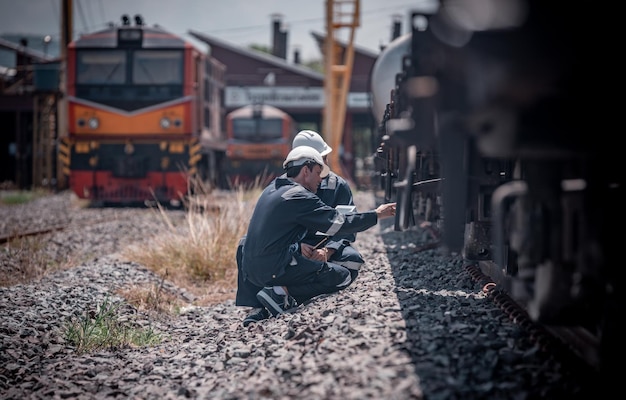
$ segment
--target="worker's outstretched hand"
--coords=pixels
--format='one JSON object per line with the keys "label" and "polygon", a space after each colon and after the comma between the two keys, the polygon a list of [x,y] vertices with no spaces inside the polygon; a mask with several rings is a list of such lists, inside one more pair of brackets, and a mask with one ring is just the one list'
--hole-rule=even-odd
{"label": "worker's outstretched hand", "polygon": [[379,219],[387,218],[390,217],[395,216],[396,212],[396,204],[395,202],[393,203],[389,203],[383,204],[377,207],[376,210],[377,215]]}

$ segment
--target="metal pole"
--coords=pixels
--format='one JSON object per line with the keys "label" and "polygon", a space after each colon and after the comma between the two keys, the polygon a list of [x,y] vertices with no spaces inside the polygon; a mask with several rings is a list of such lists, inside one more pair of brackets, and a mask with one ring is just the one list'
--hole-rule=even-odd
{"label": "metal pole", "polygon": [[33,95],[34,108],[33,112],[34,116],[32,150],[33,157],[32,158],[32,184],[33,188],[40,187],[42,175],[41,174],[41,164],[43,155],[41,151],[42,135],[42,127],[40,115],[41,113],[40,104],[40,95],[38,94]]}
{"label": "metal pole", "polygon": [[[57,141],[68,136],[67,105],[66,87],[67,81],[67,48],[72,39],[73,31],[73,0],[62,0],[61,25],[61,39],[60,48],[61,52],[59,74],[59,98],[57,106]],[[67,184],[63,170],[63,165],[61,164],[60,157],[57,157],[57,180],[58,188],[66,188]]]}

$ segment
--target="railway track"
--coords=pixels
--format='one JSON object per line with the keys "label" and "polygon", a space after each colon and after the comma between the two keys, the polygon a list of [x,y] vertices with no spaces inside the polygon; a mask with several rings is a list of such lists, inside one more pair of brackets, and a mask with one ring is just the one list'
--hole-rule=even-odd
{"label": "railway track", "polygon": [[0,234],[0,244],[8,243],[14,240],[23,238],[28,237],[32,237],[42,235],[49,233],[66,229],[70,224],[63,224],[61,225],[56,225],[51,227],[41,228],[37,228],[30,230],[5,234]]}
{"label": "railway track", "polygon": [[583,362],[595,371],[599,371],[599,340],[593,333],[582,327],[549,326],[534,321],[523,307],[510,297],[507,290],[500,288],[506,286],[505,280],[498,272],[498,268],[490,261],[469,262],[463,267],[473,280],[483,286],[483,289],[497,306],[515,323],[521,326],[529,335],[531,339],[543,350],[554,354],[561,359],[573,356]]}
{"label": "railway track", "polygon": [[127,217],[121,216],[114,217],[95,217],[78,223],[74,223],[71,221],[44,227],[39,227],[6,233],[0,233],[0,244],[8,243],[14,240],[29,237],[41,236],[49,233],[62,231],[71,228],[79,229],[94,225],[122,220]]}
{"label": "railway track", "polygon": [[[508,295],[510,282],[502,273],[500,267],[491,261],[467,262],[463,263],[465,270],[475,282],[482,286],[484,291],[488,296],[505,314],[509,319],[520,326],[528,333],[531,340],[542,350],[553,354],[561,359],[566,358],[576,357],[576,361],[581,361],[595,371],[599,371],[600,365],[599,359],[600,343],[598,337],[588,330],[582,327],[547,326],[533,321],[525,309]],[[432,224],[422,220],[418,225],[430,236],[430,241],[416,248],[415,252],[425,251],[441,246],[441,232]]]}
{"label": "railway track", "polygon": [[[463,264],[465,270],[472,280],[482,286],[484,291],[488,296],[503,312],[511,321],[517,324],[528,334],[530,338],[541,350],[552,354],[561,359],[570,359],[575,356],[575,361],[582,362],[590,367],[594,371],[599,371],[599,340],[593,333],[581,327],[571,327],[547,326],[533,321],[525,309],[508,295],[508,282],[496,264],[490,261],[471,262],[467,261]],[[420,252],[436,248],[441,245],[441,233],[430,223],[422,221],[418,224],[429,235],[430,241],[417,247],[413,252]]]}

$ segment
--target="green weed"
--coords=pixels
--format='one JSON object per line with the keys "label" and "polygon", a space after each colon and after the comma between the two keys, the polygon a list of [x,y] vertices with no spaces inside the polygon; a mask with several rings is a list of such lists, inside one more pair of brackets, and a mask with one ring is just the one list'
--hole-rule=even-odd
{"label": "green weed", "polygon": [[79,353],[101,350],[105,349],[112,350],[130,346],[140,347],[154,345],[160,343],[162,337],[150,327],[146,328],[134,327],[122,317],[119,308],[123,303],[112,303],[108,297],[103,302],[97,306],[95,310],[85,310],[84,314],[79,317],[72,318],[65,324],[64,336],[67,341],[76,347]]}

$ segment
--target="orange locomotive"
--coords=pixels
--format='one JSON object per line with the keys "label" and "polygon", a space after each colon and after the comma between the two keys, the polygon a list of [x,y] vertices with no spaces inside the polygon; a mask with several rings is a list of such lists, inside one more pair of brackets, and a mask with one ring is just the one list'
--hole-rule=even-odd
{"label": "orange locomotive", "polygon": [[188,193],[190,177],[198,173],[204,156],[200,141],[220,142],[221,133],[220,124],[224,66],[180,37],[167,32],[159,27],[146,27],[139,16],[135,16],[135,25],[131,26],[129,18],[124,15],[122,26],[110,28],[81,37],[68,45],[67,78],[67,116],[68,136],[64,138],[58,151],[70,187],[79,198],[106,203],[166,202],[177,206]]}
{"label": "orange locomotive", "polygon": [[297,132],[296,122],[289,114],[273,106],[260,104],[245,106],[232,111],[226,115],[226,154],[221,164],[221,170],[228,181],[228,185],[257,181],[261,184],[269,183],[271,179],[283,173],[282,163],[291,149],[292,142]]}

